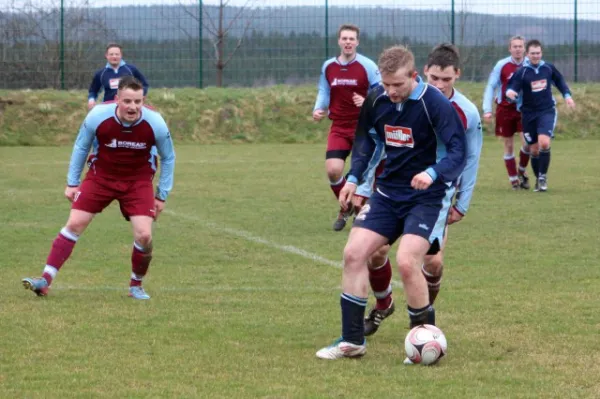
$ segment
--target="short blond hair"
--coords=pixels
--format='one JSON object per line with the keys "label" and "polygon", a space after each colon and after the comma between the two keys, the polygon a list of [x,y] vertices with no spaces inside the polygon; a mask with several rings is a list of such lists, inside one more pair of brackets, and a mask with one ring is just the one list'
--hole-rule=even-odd
{"label": "short blond hair", "polygon": [[523,41],[524,45],[526,41],[526,40],[524,36],[518,35],[514,35],[516,36],[512,36],[509,40],[509,47],[511,46],[512,42],[518,40]]}
{"label": "short blond hair", "polygon": [[338,29],[338,39],[340,38],[341,34],[341,32],[345,30],[350,31],[352,31],[356,33],[357,39],[359,38],[360,33],[360,29],[357,25],[351,24],[342,24]]}
{"label": "short blond hair", "polygon": [[398,45],[385,49],[381,54],[378,61],[378,66],[381,73],[393,74],[402,68],[407,68],[409,76],[415,71],[415,59],[413,53],[406,47],[401,45]]}

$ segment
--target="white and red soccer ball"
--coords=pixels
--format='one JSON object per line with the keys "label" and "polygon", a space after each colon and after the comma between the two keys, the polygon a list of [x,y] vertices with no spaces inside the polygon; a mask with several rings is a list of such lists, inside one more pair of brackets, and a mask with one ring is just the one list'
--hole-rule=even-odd
{"label": "white and red soccer ball", "polygon": [[405,347],[406,355],[414,364],[433,365],[447,353],[447,342],[444,333],[436,326],[427,324],[417,326],[410,330],[405,339]]}

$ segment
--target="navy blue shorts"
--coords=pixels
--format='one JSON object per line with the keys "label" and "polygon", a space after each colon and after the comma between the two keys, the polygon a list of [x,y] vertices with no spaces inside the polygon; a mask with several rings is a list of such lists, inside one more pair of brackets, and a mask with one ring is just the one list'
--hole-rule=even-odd
{"label": "navy blue shorts", "polygon": [[538,135],[546,135],[552,138],[554,137],[554,131],[557,118],[557,114],[555,108],[542,113],[522,113],[522,124],[524,137],[529,145],[534,144],[538,142]]}
{"label": "navy blue shorts", "polygon": [[446,196],[438,200],[434,199],[420,202],[399,202],[383,195],[377,190],[373,194],[356,217],[353,226],[367,229],[386,237],[391,245],[403,234],[412,234],[420,236],[428,240],[434,250],[430,254],[437,253],[443,242],[444,233],[451,201],[455,191],[455,187],[449,187],[446,191]]}

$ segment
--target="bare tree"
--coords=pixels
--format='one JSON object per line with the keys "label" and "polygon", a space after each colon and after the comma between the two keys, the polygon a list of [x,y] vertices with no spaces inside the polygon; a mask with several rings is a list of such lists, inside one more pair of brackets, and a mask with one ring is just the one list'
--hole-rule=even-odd
{"label": "bare tree", "polygon": [[[242,46],[245,38],[256,16],[257,9],[255,5],[257,0],[246,0],[244,4],[240,6],[229,6],[229,0],[219,0],[217,6],[205,6],[202,8],[203,30],[209,34],[210,40],[213,46],[213,63],[216,69],[216,87],[222,87],[224,70],[236,53]],[[197,11],[197,7],[187,6],[179,3],[187,15],[200,23],[200,19]],[[226,42],[229,37],[234,37],[233,30],[237,30],[237,40],[233,49],[226,49]],[[193,37],[182,24],[179,18],[175,25],[189,38]],[[230,9],[233,14],[230,18],[226,18],[226,13]],[[203,40],[202,36],[199,40]]]}
{"label": "bare tree", "polygon": [[[8,7],[9,13],[0,13],[0,73],[3,82],[9,82],[11,86],[35,88],[60,87],[60,15],[61,11],[58,0],[47,2],[31,0],[21,1],[12,0]],[[90,83],[90,71],[84,66],[89,65],[90,49],[95,48],[95,42],[83,40],[110,32],[101,20],[89,14],[89,0],[71,0],[65,8],[63,29],[65,41],[64,68],[70,72],[64,76],[70,87],[79,87],[85,82]]]}

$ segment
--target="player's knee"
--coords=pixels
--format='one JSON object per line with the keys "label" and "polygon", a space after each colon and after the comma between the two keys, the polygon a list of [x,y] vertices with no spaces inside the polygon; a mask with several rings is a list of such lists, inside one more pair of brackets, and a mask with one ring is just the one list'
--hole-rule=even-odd
{"label": "player's knee", "polygon": [[89,221],[81,219],[73,218],[69,218],[65,226],[70,232],[79,236],[80,235],[84,232],[89,223]]}
{"label": "player's knee", "polygon": [[137,232],[135,236],[135,241],[141,246],[147,250],[144,252],[150,252],[152,247],[152,236],[151,232],[147,232],[143,231],[145,232]]}
{"label": "player's knee", "polygon": [[425,257],[424,268],[426,272],[434,276],[439,275],[442,269],[443,265],[443,252],[441,251],[434,255],[429,255]]}
{"label": "player's knee", "polygon": [[362,246],[349,244],[344,249],[343,257],[344,261],[344,268],[349,269],[347,268],[353,269],[362,267],[363,265],[367,263],[367,257],[362,248]]}
{"label": "player's knee", "polygon": [[329,181],[333,183],[337,182],[341,179],[343,171],[337,168],[328,168],[327,170],[327,174]]}
{"label": "player's knee", "polygon": [[398,269],[403,281],[412,279],[416,274],[421,273],[420,267],[417,264],[413,256],[402,256],[399,254],[396,260],[397,261]]}
{"label": "player's knee", "polygon": [[385,245],[380,248],[373,253],[370,258],[368,263],[370,268],[376,268],[381,266],[387,261],[389,249],[389,245]]}

